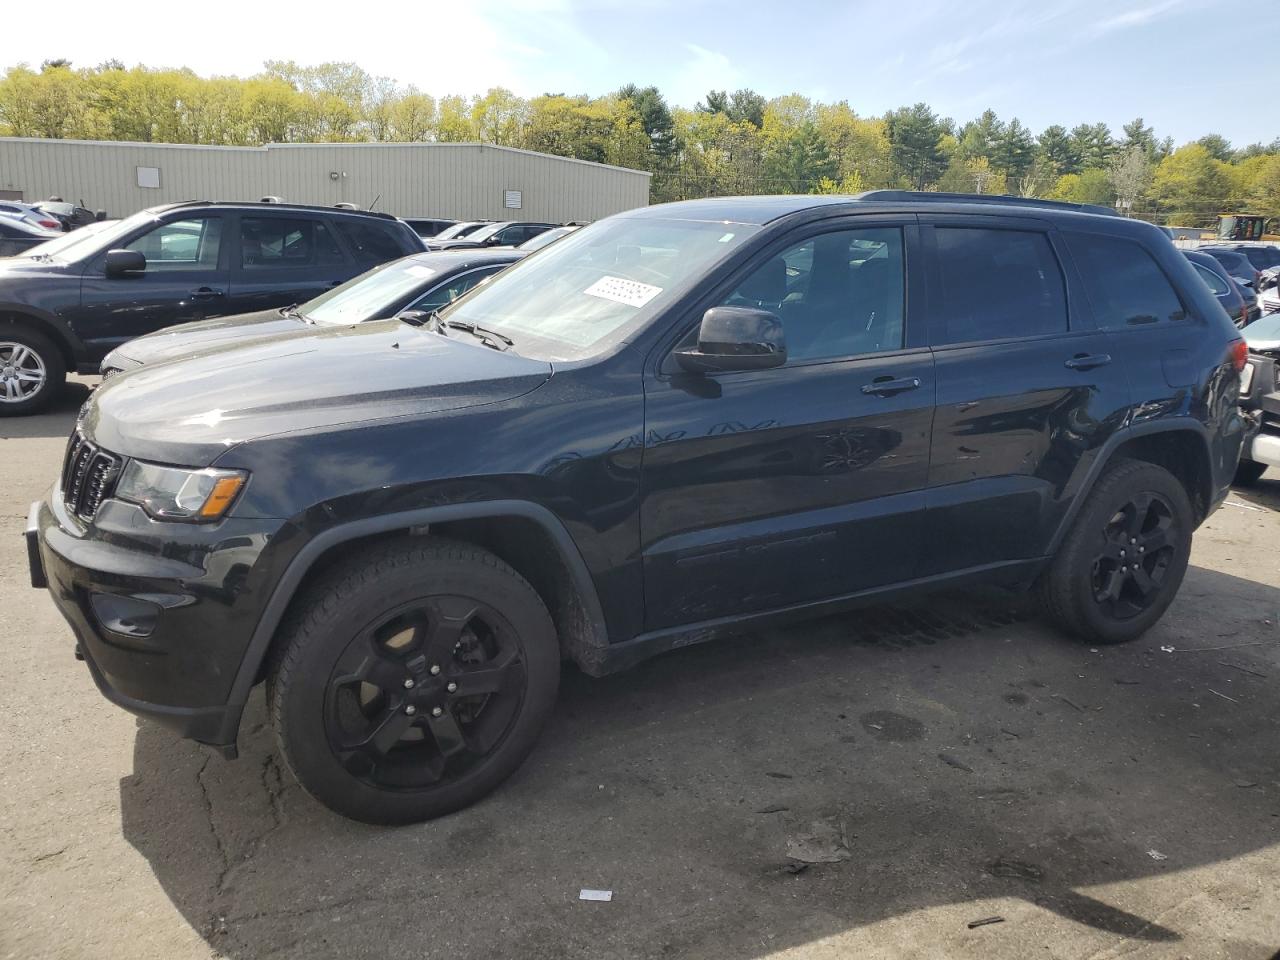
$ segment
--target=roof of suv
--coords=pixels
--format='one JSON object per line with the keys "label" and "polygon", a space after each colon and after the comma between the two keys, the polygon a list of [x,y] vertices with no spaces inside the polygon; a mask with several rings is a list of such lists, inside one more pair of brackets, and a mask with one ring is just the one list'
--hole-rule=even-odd
{"label": "roof of suv", "polygon": [[709,198],[676,202],[640,208],[625,215],[714,221],[719,220],[762,225],[791,214],[828,206],[873,203],[892,204],[899,208],[965,207],[982,206],[986,213],[1012,215],[1064,212],[1119,217],[1115,211],[1105,206],[1007,196],[976,195],[896,190],[873,190],[854,195],[775,195]]}
{"label": "roof of suv", "polygon": [[199,200],[190,200],[158,205],[147,209],[149,213],[160,214],[177,209],[212,206],[229,209],[270,210],[298,210],[312,212],[322,212],[344,216],[371,217],[387,220],[398,220],[395,216],[389,213],[329,206],[296,203],[241,201]]}

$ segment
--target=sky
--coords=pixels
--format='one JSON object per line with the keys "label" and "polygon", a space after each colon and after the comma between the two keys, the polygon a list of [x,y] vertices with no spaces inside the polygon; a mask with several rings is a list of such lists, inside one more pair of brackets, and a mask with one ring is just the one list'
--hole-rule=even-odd
{"label": "sky", "polygon": [[673,105],[692,106],[711,89],[751,88],[769,97],[796,92],[823,101],[845,100],[863,116],[922,101],[962,123],[990,107],[1004,120],[1016,116],[1037,133],[1047,125],[1105,121],[1116,131],[1136,116],[1179,144],[1213,132],[1239,146],[1274,140],[1280,132],[1269,97],[1257,95],[1264,77],[1249,66],[1269,63],[1280,32],[1280,0],[791,0],[415,0],[411,3],[367,0],[357,5],[316,0],[305,5],[221,0],[208,18],[165,16],[153,7],[126,12],[97,0],[60,0],[55,9],[38,3],[14,3],[5,11],[6,37],[23,39],[0,48],[0,66],[64,56],[81,67],[116,58],[129,65],[189,67],[201,75],[252,75],[269,58],[308,64],[340,59],[434,95],[478,93],[502,85],[526,97],[548,92],[601,95],[629,82],[657,85]]}

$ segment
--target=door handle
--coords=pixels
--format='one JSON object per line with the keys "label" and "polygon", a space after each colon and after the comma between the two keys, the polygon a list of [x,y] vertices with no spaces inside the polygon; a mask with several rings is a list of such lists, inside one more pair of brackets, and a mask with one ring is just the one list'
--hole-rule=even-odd
{"label": "door handle", "polygon": [[1087,370],[1106,365],[1110,363],[1112,359],[1108,354],[1078,354],[1064,362],[1066,367],[1077,370]]}
{"label": "door handle", "polygon": [[190,292],[189,297],[193,300],[208,300],[224,296],[226,292],[209,287],[202,287]]}
{"label": "door handle", "polygon": [[896,379],[888,377],[881,377],[861,386],[862,393],[870,395],[888,396],[907,391],[917,389],[920,385],[920,378],[902,378]]}

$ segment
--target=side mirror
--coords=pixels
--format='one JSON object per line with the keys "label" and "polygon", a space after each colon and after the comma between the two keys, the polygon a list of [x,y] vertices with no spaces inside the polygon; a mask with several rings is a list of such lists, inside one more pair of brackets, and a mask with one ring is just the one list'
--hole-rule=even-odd
{"label": "side mirror", "polygon": [[1261,280],[1260,285],[1260,290],[1268,290],[1276,287],[1280,279],[1275,275],[1264,275]]}
{"label": "side mirror", "polygon": [[707,309],[700,324],[697,347],[677,350],[674,355],[680,366],[690,372],[737,371],[770,369],[786,363],[787,351],[781,323],[777,316],[766,310],[745,307],[719,306]]}
{"label": "side mirror", "polygon": [[494,235],[487,238],[484,242],[485,245],[490,246],[495,246],[503,244],[504,242],[498,235]]}
{"label": "side mirror", "polygon": [[137,275],[146,271],[146,258],[141,252],[123,249],[114,249],[107,252],[105,262],[105,273],[108,278],[117,278]]}

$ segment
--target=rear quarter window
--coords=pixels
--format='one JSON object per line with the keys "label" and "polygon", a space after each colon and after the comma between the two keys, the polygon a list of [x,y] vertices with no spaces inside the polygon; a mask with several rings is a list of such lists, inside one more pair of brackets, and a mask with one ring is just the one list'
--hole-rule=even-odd
{"label": "rear quarter window", "polygon": [[397,228],[378,221],[349,218],[335,220],[334,225],[346,240],[358,262],[363,265],[373,265],[398,258],[412,251],[403,241]]}
{"label": "rear quarter window", "polygon": [[1168,278],[1152,256],[1139,243],[1127,239],[1097,235],[1066,233],[1066,242],[1079,271],[1099,327],[1103,329],[1127,329],[1134,326],[1163,322],[1178,322],[1186,317],[1184,305]]}

